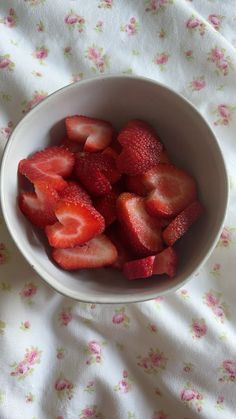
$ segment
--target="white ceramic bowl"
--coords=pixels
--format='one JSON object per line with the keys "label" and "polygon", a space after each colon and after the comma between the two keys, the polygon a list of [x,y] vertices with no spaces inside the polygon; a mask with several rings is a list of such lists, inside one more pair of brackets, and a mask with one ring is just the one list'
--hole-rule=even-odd
{"label": "white ceramic bowl", "polygon": [[[228,188],[227,175],[223,158],[215,136],[203,118],[189,102],[166,86],[148,79],[130,76],[105,76],[82,81],[65,87],[51,95],[28,113],[16,127],[10,138],[3,157],[1,172],[1,198],[3,214],[10,233],[19,249],[32,267],[54,289],[65,295],[84,302],[119,303],[135,302],[151,299],[177,289],[187,281],[209,256],[217,242],[225,216],[228,197]],[[137,118],[150,122],[156,129],[172,160],[176,165],[185,169],[193,175],[197,181],[200,199],[206,209],[206,213],[179,242],[177,246],[180,257],[177,276],[172,280],[165,277],[154,277],[144,280],[128,281],[118,272],[110,268],[69,272],[59,269],[50,259],[46,242],[36,231],[21,213],[17,206],[18,184],[17,167],[20,160],[40,149],[56,143],[62,137],[64,130],[63,120],[67,115],[82,114],[111,121],[117,129],[130,119]]]}

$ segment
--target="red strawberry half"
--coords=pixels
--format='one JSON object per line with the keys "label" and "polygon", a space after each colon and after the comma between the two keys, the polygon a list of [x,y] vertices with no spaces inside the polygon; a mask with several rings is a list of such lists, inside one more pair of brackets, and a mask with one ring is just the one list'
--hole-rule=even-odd
{"label": "red strawberry half", "polygon": [[196,185],[195,181],[188,173],[169,164],[160,164],[143,175],[143,183],[145,187],[151,191],[146,200],[146,207],[149,213],[154,216],[171,217],[176,215],[196,199]]}
{"label": "red strawberry half", "polygon": [[153,129],[145,122],[137,120],[133,120],[128,123],[120,132],[118,136],[118,140],[123,147],[121,154],[117,157],[117,166],[120,172],[130,175],[136,175],[144,173],[151,168],[159,163],[162,149],[162,145],[158,139]]}
{"label": "red strawberry half", "polygon": [[98,268],[110,265],[115,262],[117,256],[117,252],[116,248],[110,240],[103,234],[102,234],[95,237],[83,245],[77,246],[73,248],[57,249],[53,249],[52,253],[52,257],[61,268],[68,270],[73,270],[87,268]]}
{"label": "red strawberry half", "polygon": [[160,253],[155,256],[153,267],[153,274],[158,274],[156,275],[162,274],[166,274],[170,277],[172,278],[176,275],[177,265],[178,259],[176,251],[171,247],[168,247]]}
{"label": "red strawberry half", "polygon": [[69,181],[67,185],[60,193],[60,199],[62,199],[66,201],[74,202],[74,203],[78,202],[82,202],[89,205],[92,205],[92,201],[90,197],[86,191],[77,183],[72,181]]}
{"label": "red strawberry half", "polygon": [[125,180],[125,184],[127,191],[134,193],[141,196],[146,196],[148,192],[146,188],[142,183],[142,177],[141,175],[137,175],[135,176],[126,176]]}
{"label": "red strawberry half", "polygon": [[30,157],[26,159],[21,160],[18,167],[19,173],[26,176],[33,183],[38,180],[43,180],[49,182],[58,191],[63,189],[67,184],[63,177],[68,177],[71,173],[73,169],[74,163],[74,154],[62,147],[54,147],[50,147],[36,153]]}
{"label": "red strawberry half", "polygon": [[106,194],[110,192],[112,188],[112,184],[116,182],[121,176],[116,168],[115,164],[114,159],[111,155],[103,153],[87,153],[83,152],[77,154],[76,158],[75,167],[75,175],[87,190],[90,194],[97,196]]}
{"label": "red strawberry half", "polygon": [[31,223],[40,228],[44,228],[48,225],[55,223],[57,219],[56,218],[54,211],[55,206],[59,199],[59,196],[57,192],[50,184],[44,181],[36,181],[34,185],[35,189],[35,193],[33,192],[22,192],[19,197],[19,206],[24,215],[28,218]]}
{"label": "red strawberry half", "polygon": [[172,246],[178,239],[182,237],[194,222],[201,216],[204,211],[204,209],[201,203],[197,201],[195,201],[181,212],[165,229],[163,232],[163,238],[165,242],[168,246]]}
{"label": "red strawberry half", "polygon": [[50,245],[56,248],[68,248],[85,243],[97,235],[103,232],[105,227],[105,223],[103,217],[92,206],[82,203],[77,202],[75,203],[61,200],[57,204],[55,210],[55,215],[59,221],[52,225],[46,227],[45,231]]}
{"label": "red strawberry half", "polygon": [[131,261],[125,263],[123,267],[123,272],[126,277],[130,280],[142,278],[146,278],[152,276],[154,259],[155,259],[155,256],[150,256],[145,258]]}
{"label": "red strawberry half", "polygon": [[118,193],[113,189],[112,191],[105,195],[96,198],[94,202],[94,205],[98,212],[104,217],[106,226],[107,227],[111,224],[117,219],[116,210],[116,202],[118,197]]}
{"label": "red strawberry half", "polygon": [[142,256],[152,255],[162,250],[163,246],[161,235],[161,228],[158,219],[150,216],[146,211],[144,198],[138,196],[130,193],[122,193],[117,200],[117,215],[125,235],[130,244],[132,251],[136,254]]}
{"label": "red strawberry half", "polygon": [[132,256],[130,251],[128,248],[124,238],[121,233],[120,228],[120,226],[118,222],[116,222],[106,230],[106,233],[115,246],[117,250],[118,254],[116,261],[112,264],[112,267],[119,270],[122,270],[123,268],[124,263],[132,259]]}
{"label": "red strawberry half", "polygon": [[62,140],[61,145],[61,146],[67,149],[73,153],[75,153],[83,151],[83,144],[79,143],[69,139],[69,138],[66,137]]}
{"label": "red strawberry half", "polygon": [[113,131],[112,125],[108,122],[101,120],[84,116],[73,116],[67,117],[65,121],[66,125],[67,135],[70,140],[76,141],[84,144],[84,151],[93,152],[101,151],[107,147],[110,143],[112,139]]}

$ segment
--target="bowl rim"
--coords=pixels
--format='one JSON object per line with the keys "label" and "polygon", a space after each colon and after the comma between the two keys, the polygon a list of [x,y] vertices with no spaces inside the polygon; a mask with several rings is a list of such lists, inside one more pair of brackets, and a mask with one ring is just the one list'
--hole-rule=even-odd
{"label": "bowl rim", "polygon": [[[156,298],[176,291],[187,283],[194,275],[203,266],[210,256],[214,249],[219,239],[226,216],[229,200],[229,182],[226,163],[218,140],[209,123],[196,107],[186,98],[180,93],[176,91],[164,83],[144,76],[114,73],[106,75],[98,75],[81,80],[64,86],[51,93],[43,100],[33,107],[16,125],[11,134],[3,151],[2,157],[0,161],[0,205],[2,210],[3,218],[6,224],[8,231],[16,246],[25,259],[31,267],[48,286],[62,295],[73,299],[79,302],[102,304],[124,304],[148,301]],[[195,112],[210,132],[215,144],[222,165],[225,188],[224,200],[225,202],[222,220],[220,224],[214,240],[205,256],[191,274],[178,284],[171,286],[166,290],[158,292],[151,291],[143,298],[139,298],[131,295],[127,296],[124,293],[124,298],[113,301],[105,295],[98,298],[92,299],[81,297],[77,295],[67,287],[59,283],[53,284],[47,273],[41,273],[41,269],[33,265],[27,252],[18,240],[7,214],[5,204],[4,169],[11,146],[12,139],[16,134],[18,129],[27,122],[28,118],[40,108],[44,106],[45,102],[50,102],[51,99],[58,95],[63,94],[64,90],[73,89],[80,85],[85,85],[97,80],[103,81],[109,79],[121,79],[142,81],[159,86],[166,90],[171,94],[179,98]]]}

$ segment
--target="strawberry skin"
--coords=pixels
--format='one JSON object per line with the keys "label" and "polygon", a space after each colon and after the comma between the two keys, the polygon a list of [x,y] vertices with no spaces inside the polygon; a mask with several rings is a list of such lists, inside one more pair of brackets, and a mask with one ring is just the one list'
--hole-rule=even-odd
{"label": "strawberry skin", "polygon": [[68,150],[73,153],[75,153],[83,151],[83,144],[79,143],[69,139],[70,138],[65,137],[60,144],[60,145]]}
{"label": "strawberry skin", "polygon": [[54,211],[55,206],[59,199],[59,196],[56,190],[48,183],[44,181],[36,181],[34,185],[35,192],[22,192],[19,197],[18,203],[20,208],[22,212],[29,220],[32,224],[39,228],[43,228],[47,226],[56,222],[56,217]]}
{"label": "strawberry skin", "polygon": [[153,270],[153,274],[158,274],[156,275],[162,274],[166,274],[171,278],[172,278],[176,275],[177,265],[178,259],[176,251],[171,247],[168,247],[160,253],[156,255],[154,259]]}
{"label": "strawberry skin", "polygon": [[83,244],[104,231],[105,225],[103,217],[93,207],[83,203],[66,201],[60,200],[55,207],[55,214],[58,220],[55,224],[46,227],[45,231],[50,245],[56,248],[69,248]]}
{"label": "strawberry skin", "polygon": [[153,265],[155,258],[155,256],[150,256],[145,258],[131,261],[125,263],[123,267],[123,272],[124,274],[127,279],[132,280],[142,278],[146,278],[152,276],[153,269]]}
{"label": "strawberry skin", "polygon": [[136,175],[144,173],[149,169],[153,167],[159,163],[162,149],[162,145],[158,139],[153,129],[145,122],[137,120],[133,120],[128,123],[120,132],[118,136],[118,140],[123,147],[121,154],[117,157],[117,166],[120,172],[129,175]]}
{"label": "strawberry skin", "polygon": [[73,169],[75,159],[74,158],[74,154],[62,147],[58,147],[50,147],[36,153],[30,157],[26,159],[21,160],[18,167],[19,173],[25,176],[33,183],[38,180],[43,180],[49,182],[55,189],[59,191],[63,189],[67,184],[63,177],[68,177],[71,173]]}
{"label": "strawberry skin", "polygon": [[117,216],[121,224],[124,233],[135,255],[146,256],[152,255],[162,250],[163,245],[160,225],[158,219],[150,216],[145,209],[145,199],[132,193],[122,193],[117,200]]}
{"label": "strawberry skin", "polygon": [[146,196],[148,192],[146,188],[142,183],[142,177],[141,175],[137,175],[135,176],[126,176],[125,180],[125,184],[127,191],[134,193],[141,196]]}
{"label": "strawberry skin", "polygon": [[87,153],[83,152],[76,155],[75,170],[74,169],[75,175],[91,195],[97,196],[104,195],[110,192],[112,188],[112,184],[116,182],[120,178],[120,174],[116,168],[113,156],[109,154],[101,153]]}
{"label": "strawberry skin", "polygon": [[194,222],[203,214],[204,208],[200,202],[195,201],[181,212],[165,229],[163,232],[163,238],[165,242],[168,246],[172,246],[175,242],[183,236]]}
{"label": "strawberry skin", "polygon": [[116,211],[116,201],[118,197],[118,194],[114,191],[116,190],[112,190],[112,191],[105,195],[96,198],[94,202],[94,205],[98,212],[104,217],[106,226],[107,227],[113,223],[117,218]]}
{"label": "strawberry skin", "polygon": [[158,164],[155,168],[151,169],[142,176],[143,185],[149,190],[151,190],[146,200],[146,208],[150,215],[165,217],[172,217],[178,214],[192,202],[196,199],[197,194],[196,189],[196,182],[189,174],[182,170],[175,167],[175,166],[167,164]]}
{"label": "strawberry skin", "polygon": [[59,193],[60,197],[60,199],[76,203],[77,202],[82,202],[89,205],[93,205],[92,202],[91,198],[88,194],[78,183],[73,181],[69,181],[64,189]]}
{"label": "strawberry skin", "polygon": [[87,268],[98,268],[110,265],[114,263],[117,257],[117,252],[116,248],[110,240],[103,234],[102,234],[95,237],[86,243],[82,245],[71,248],[53,249],[52,253],[52,257],[59,266],[64,269],[69,270],[73,270]]}
{"label": "strawberry skin", "polygon": [[130,252],[128,248],[124,238],[121,233],[119,224],[120,223],[116,222],[110,226],[106,231],[106,233],[115,246],[117,250],[118,255],[116,260],[115,261],[112,265],[112,267],[118,270],[122,270],[123,268],[124,263],[132,259],[133,259],[133,257]]}
{"label": "strawberry skin", "polygon": [[70,140],[79,142],[84,144],[84,151],[91,152],[95,152],[100,151],[106,148],[110,143],[112,141],[113,131],[112,125],[109,122],[93,118],[77,115],[72,116],[68,116],[65,120],[67,135]]}

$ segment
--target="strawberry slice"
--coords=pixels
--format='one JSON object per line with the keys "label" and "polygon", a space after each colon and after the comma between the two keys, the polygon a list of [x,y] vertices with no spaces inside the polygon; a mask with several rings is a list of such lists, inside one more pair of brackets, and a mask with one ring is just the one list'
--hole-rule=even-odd
{"label": "strawberry slice", "polygon": [[117,255],[116,247],[113,244],[104,234],[102,234],[95,237],[88,242],[82,245],[73,248],[53,249],[52,253],[52,257],[61,268],[68,270],[73,270],[87,268],[98,268],[110,265],[116,261]]}
{"label": "strawberry slice", "polygon": [[125,184],[127,191],[134,193],[141,196],[146,196],[148,192],[146,188],[142,183],[142,177],[141,175],[137,175],[135,176],[126,176],[125,180]]}
{"label": "strawberry slice", "polygon": [[68,181],[67,185],[60,193],[60,199],[76,203],[77,202],[82,202],[89,205],[93,205],[90,197],[86,191],[77,183],[72,181]]}
{"label": "strawberry slice", "polygon": [[150,216],[145,209],[145,202],[144,198],[138,196],[130,193],[122,193],[117,200],[117,216],[122,226],[125,235],[130,245],[132,250],[136,255],[145,256],[152,255],[162,250],[163,246],[160,225],[158,219]]}
{"label": "strawberry slice", "polygon": [[165,229],[163,232],[163,238],[165,242],[168,246],[172,246],[175,242],[185,234],[190,227],[203,213],[204,209],[201,203],[197,201],[195,201],[181,212]]}
{"label": "strawberry slice", "polygon": [[154,216],[171,217],[176,215],[196,199],[196,182],[189,174],[182,170],[175,167],[175,166],[167,164],[159,164],[159,165],[145,173],[142,178],[144,186],[151,191],[146,200],[146,207],[149,214]]}
{"label": "strawberry slice", "polygon": [[47,226],[56,222],[56,217],[54,211],[55,206],[59,199],[59,196],[56,190],[48,183],[44,181],[36,181],[34,185],[35,192],[22,192],[19,197],[19,206],[22,212],[29,220],[32,224],[40,228],[43,228]]}
{"label": "strawberry slice", "polygon": [[136,279],[145,278],[152,276],[153,269],[153,265],[155,258],[155,256],[150,256],[142,259],[134,260],[125,263],[123,267],[123,272],[127,279],[132,280]]}
{"label": "strawberry slice", "polygon": [[77,154],[76,158],[75,167],[75,176],[79,179],[82,184],[87,190],[90,194],[97,196],[106,194],[110,192],[112,188],[112,184],[116,182],[121,176],[121,175],[116,168],[113,156],[109,154],[103,153],[87,153],[83,152]]}
{"label": "strawberry slice", "polygon": [[116,211],[116,202],[118,197],[118,193],[113,189],[112,191],[105,195],[96,198],[94,202],[94,205],[97,210],[104,218],[106,227],[107,227],[113,223],[117,218]]}
{"label": "strawberry slice", "polygon": [[67,184],[63,177],[68,177],[71,173],[73,169],[74,163],[74,155],[70,151],[65,149],[62,147],[58,147],[50,147],[36,153],[30,157],[26,159],[21,160],[18,167],[19,173],[26,176],[33,183],[38,180],[43,180],[49,182],[55,189],[59,191],[63,189]]}
{"label": "strawberry slice", "polygon": [[109,122],[97,119],[84,116],[75,115],[73,116],[68,116],[65,120],[67,135],[70,140],[76,141],[84,144],[84,151],[91,152],[95,152],[100,151],[106,148],[110,143],[112,139],[113,131],[112,125]]}
{"label": "strawberry slice", "polygon": [[117,250],[118,256],[116,260],[112,265],[113,268],[120,270],[124,269],[123,268],[124,263],[132,259],[133,258],[128,248],[124,238],[121,233],[119,224],[118,222],[111,225],[106,231],[106,233],[115,246]]}
{"label": "strawberry slice", "polygon": [[118,136],[118,140],[123,147],[121,154],[117,157],[117,166],[120,172],[129,175],[136,175],[144,173],[149,169],[153,167],[159,163],[162,149],[162,145],[160,142],[151,126],[144,122],[137,120],[133,120],[128,123],[120,132]]}
{"label": "strawberry slice", "polygon": [[83,203],[66,201],[60,200],[55,207],[55,215],[59,221],[52,225],[46,227],[45,231],[50,245],[56,248],[69,248],[83,244],[104,231],[105,225],[103,217],[92,206]]}
{"label": "strawberry slice", "polygon": [[153,267],[153,274],[158,274],[156,275],[162,274],[166,274],[171,278],[172,278],[176,275],[177,265],[178,259],[176,251],[171,247],[168,247],[160,253],[155,256]]}

